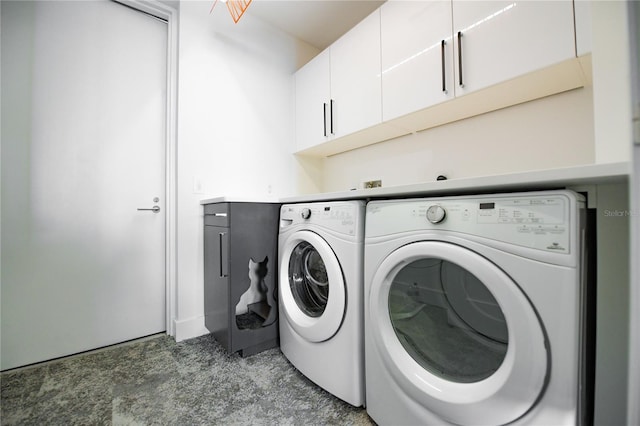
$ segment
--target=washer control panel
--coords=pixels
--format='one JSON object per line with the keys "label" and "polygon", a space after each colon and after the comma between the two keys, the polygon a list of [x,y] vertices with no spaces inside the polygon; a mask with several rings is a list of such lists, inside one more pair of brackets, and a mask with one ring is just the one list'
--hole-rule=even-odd
{"label": "washer control panel", "polygon": [[372,237],[419,230],[442,230],[473,235],[517,245],[553,252],[569,253],[572,229],[576,229],[571,218],[571,197],[567,194],[554,193],[544,194],[525,196],[521,194],[508,195],[482,196],[475,198],[456,197],[452,198],[372,202],[367,205],[366,228],[366,237]]}
{"label": "washer control panel", "polygon": [[292,225],[300,224],[318,226],[337,232],[348,235],[355,235],[362,226],[362,220],[364,217],[364,203],[356,202],[330,202],[328,203],[292,204],[282,206],[280,214],[280,229],[282,230]]}

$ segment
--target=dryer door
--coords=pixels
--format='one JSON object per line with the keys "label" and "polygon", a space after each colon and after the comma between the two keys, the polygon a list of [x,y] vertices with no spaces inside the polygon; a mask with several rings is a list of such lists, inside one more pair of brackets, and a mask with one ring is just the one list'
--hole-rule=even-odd
{"label": "dryer door", "polygon": [[287,320],[294,330],[302,337],[311,342],[322,342],[332,337],[339,330],[345,311],[346,299],[344,278],[338,259],[327,242],[317,234],[309,231],[299,231],[292,235],[285,243],[281,257],[279,286],[283,309]]}
{"label": "dryer door", "polygon": [[393,252],[382,262],[373,279],[369,297],[368,334],[373,336],[373,342],[386,367],[404,391],[428,410],[455,424],[506,424],[519,418],[535,404],[547,380],[548,356],[543,328],[531,304],[515,282],[493,263],[475,252],[454,244],[436,241],[425,241],[406,245]]}

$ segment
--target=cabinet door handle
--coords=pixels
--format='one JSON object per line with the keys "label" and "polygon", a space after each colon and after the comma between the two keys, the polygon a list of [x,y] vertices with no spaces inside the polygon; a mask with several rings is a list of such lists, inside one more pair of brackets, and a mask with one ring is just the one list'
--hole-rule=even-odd
{"label": "cabinet door handle", "polygon": [[324,130],[323,134],[325,138],[327,135],[327,102],[323,103],[323,124]]}
{"label": "cabinet door handle", "polygon": [[223,242],[223,239],[226,235],[226,233],[219,233],[219,246],[220,252],[219,250],[220,256],[220,272],[220,277],[223,278],[228,276],[228,256],[223,256],[225,246]]}
{"label": "cabinet door handle", "polygon": [[445,43],[446,45],[445,39],[441,40],[441,64],[442,70],[441,68],[442,78],[442,92],[447,93],[446,86],[446,79],[445,72],[446,74],[445,59]]}
{"label": "cabinet door handle", "polygon": [[458,56],[459,86],[464,88],[462,71],[463,70],[462,59],[462,33],[460,30],[457,34],[458,48]]}
{"label": "cabinet door handle", "polygon": [[334,101],[332,98],[330,101],[330,132],[333,136],[334,135],[333,116],[333,109]]}

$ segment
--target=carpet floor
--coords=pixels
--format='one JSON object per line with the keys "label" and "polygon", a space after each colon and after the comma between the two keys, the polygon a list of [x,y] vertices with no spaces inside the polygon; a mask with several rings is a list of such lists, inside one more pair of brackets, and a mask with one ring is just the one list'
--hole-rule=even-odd
{"label": "carpet floor", "polygon": [[296,370],[276,348],[245,358],[227,352],[209,335],[177,343],[170,336],[158,335],[146,339],[24,368],[4,372],[0,375],[1,387],[0,424],[6,425],[374,425],[364,409],[351,406],[318,387]]}

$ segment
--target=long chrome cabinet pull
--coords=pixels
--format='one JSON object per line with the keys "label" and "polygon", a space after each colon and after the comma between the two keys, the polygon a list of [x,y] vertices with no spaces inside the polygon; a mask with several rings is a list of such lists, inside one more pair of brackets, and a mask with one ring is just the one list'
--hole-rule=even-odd
{"label": "long chrome cabinet pull", "polygon": [[333,136],[334,135],[333,116],[333,109],[334,101],[332,98],[330,101],[330,132]]}
{"label": "long chrome cabinet pull", "polygon": [[462,33],[460,30],[457,34],[458,48],[458,54],[459,82],[459,86],[464,88],[462,71],[463,70],[462,61]]}
{"label": "long chrome cabinet pull", "polygon": [[225,233],[219,233],[219,249],[220,249],[219,253],[220,269],[219,273],[220,277],[227,277],[228,275],[229,274],[225,273],[223,269],[225,265],[225,260],[223,256],[223,251],[224,247],[223,242],[223,236],[227,234]]}
{"label": "long chrome cabinet pull", "polygon": [[442,81],[442,92],[447,93],[446,86],[446,82],[445,71],[446,73],[445,66],[445,44],[446,44],[445,40],[441,40],[441,51]]}
{"label": "long chrome cabinet pull", "polygon": [[327,102],[323,103],[323,127],[324,129],[323,134],[325,138],[327,135]]}

